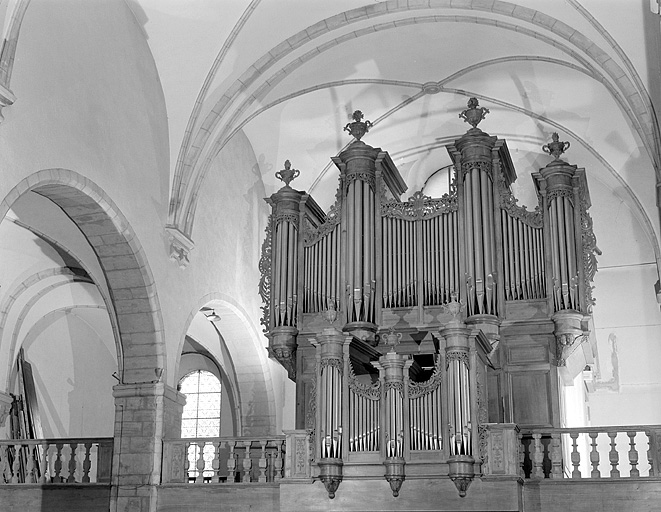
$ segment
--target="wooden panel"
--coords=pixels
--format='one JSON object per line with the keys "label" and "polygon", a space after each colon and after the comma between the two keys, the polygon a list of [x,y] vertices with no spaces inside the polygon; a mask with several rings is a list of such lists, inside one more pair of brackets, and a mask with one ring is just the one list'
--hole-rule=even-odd
{"label": "wooden panel", "polygon": [[502,375],[502,371],[496,371],[488,370],[487,374],[488,384],[487,382],[488,392],[488,416],[489,422],[501,423],[504,422],[504,412],[502,402],[501,383]]}
{"label": "wooden panel", "polygon": [[280,492],[278,484],[242,485],[223,484],[219,485],[163,485],[158,488],[158,512],[184,512],[249,510],[253,512],[271,512],[280,510]]}
{"label": "wooden panel", "polygon": [[44,486],[36,485],[26,485],[0,486],[0,511],[42,512],[46,510],[50,512],[108,512],[110,505],[110,486],[97,484],[87,485],[65,484]]}
{"label": "wooden panel", "polygon": [[509,378],[510,398],[513,411],[513,421],[520,426],[552,426],[551,400],[552,394],[551,387],[550,372],[523,371],[525,372],[509,372]]}
{"label": "wooden panel", "polygon": [[531,363],[549,363],[549,355],[548,346],[544,345],[525,345],[523,346],[508,346],[507,355],[508,363],[512,365],[523,365]]}
{"label": "wooden panel", "polygon": [[580,481],[544,480],[539,481],[525,480],[523,495],[526,506],[525,510],[547,512],[591,512],[595,511],[606,512],[620,512],[624,511],[647,512],[659,512],[661,502],[661,482],[656,479],[643,479],[632,481],[624,478],[615,480],[606,478]]}

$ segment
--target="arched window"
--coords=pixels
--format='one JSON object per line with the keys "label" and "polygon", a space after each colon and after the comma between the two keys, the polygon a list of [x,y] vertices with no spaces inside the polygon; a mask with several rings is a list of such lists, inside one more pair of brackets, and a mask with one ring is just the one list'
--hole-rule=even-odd
{"label": "arched window", "polygon": [[[196,370],[184,376],[179,383],[180,390],[186,397],[186,403],[183,411],[181,433],[182,438],[193,438],[216,437],[220,436],[221,383],[218,377],[209,371],[201,370]],[[198,475],[197,467],[200,456],[200,446],[204,446],[202,456],[204,463],[203,478],[210,479],[214,472],[212,467],[214,454],[213,445],[207,442],[192,443],[188,448],[189,478],[194,480]]]}
{"label": "arched window", "polygon": [[218,437],[220,433],[221,389],[221,383],[217,376],[206,370],[196,370],[184,376],[180,382],[180,390],[186,397],[186,404],[183,411],[182,420],[182,438]]}

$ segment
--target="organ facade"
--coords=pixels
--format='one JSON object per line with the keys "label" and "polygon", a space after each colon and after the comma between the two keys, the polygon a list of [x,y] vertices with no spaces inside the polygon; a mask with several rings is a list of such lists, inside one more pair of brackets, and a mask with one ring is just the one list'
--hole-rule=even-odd
{"label": "organ facade", "polygon": [[296,427],[308,430],[315,470],[332,498],[343,478],[383,473],[396,497],[408,473],[451,477],[463,497],[473,478],[486,472],[487,431],[490,425],[509,425],[510,430],[561,426],[560,383],[569,380],[591,360],[589,328],[597,248],[589,212],[590,200],[585,171],[561,158],[570,145],[555,134],[543,149],[553,160],[532,175],[539,204],[531,211],[519,205],[510,188],[517,178],[505,140],[485,133],[477,126],[489,111],[472,98],[459,115],[471,128],[447,148],[453,164],[450,191],[437,199],[418,191],[406,197],[407,186],[389,154],[360,140],[372,125],[359,110],[345,129],[354,139],[333,161],[340,175],[334,203],[326,214],[309,194],[292,188],[291,183],[299,173],[288,160],[278,174],[285,186],[266,200],[272,208],[262,252],[260,292],[264,302],[262,319],[271,355],[285,367],[297,390]]}

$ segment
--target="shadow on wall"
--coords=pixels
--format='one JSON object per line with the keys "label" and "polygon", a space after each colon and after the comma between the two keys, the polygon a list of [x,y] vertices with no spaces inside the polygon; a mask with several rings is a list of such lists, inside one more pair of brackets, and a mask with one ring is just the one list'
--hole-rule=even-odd
{"label": "shadow on wall", "polygon": [[[102,315],[108,316],[105,309],[95,308],[78,308],[78,315],[71,309],[58,311],[44,318],[38,331],[31,330],[23,346],[26,354],[26,360],[32,363],[35,382],[45,437],[109,437],[113,436],[114,404],[112,393],[113,380],[111,375],[117,368],[115,357],[108,346],[114,347],[109,320],[104,327]],[[105,341],[101,338],[104,334],[110,338]]]}

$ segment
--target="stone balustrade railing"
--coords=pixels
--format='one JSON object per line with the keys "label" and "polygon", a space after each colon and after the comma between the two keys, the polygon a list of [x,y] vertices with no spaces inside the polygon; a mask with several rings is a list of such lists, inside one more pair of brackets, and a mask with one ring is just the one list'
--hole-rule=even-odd
{"label": "stone balustrade railing", "polygon": [[518,433],[519,443],[519,475],[528,479],[561,478],[581,479],[588,478],[619,478],[628,477],[635,478],[661,476],[661,426],[614,426],[608,427],[554,428],[527,429]]}
{"label": "stone balustrade railing", "polygon": [[277,482],[284,477],[286,448],[286,436],[269,436],[267,437],[234,437],[173,439],[164,441],[162,483],[264,483]]}
{"label": "stone balustrade railing", "polygon": [[113,438],[85,438],[63,439],[0,440],[0,485],[13,484],[58,484],[69,483],[82,484],[109,483],[112,464]]}

